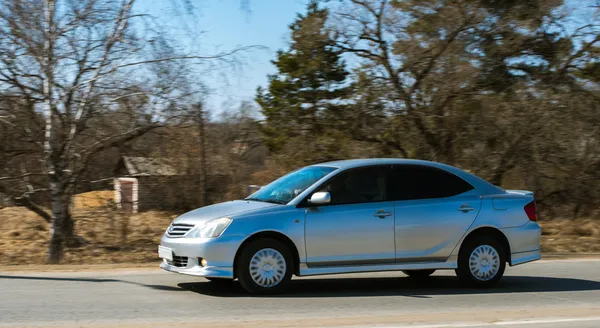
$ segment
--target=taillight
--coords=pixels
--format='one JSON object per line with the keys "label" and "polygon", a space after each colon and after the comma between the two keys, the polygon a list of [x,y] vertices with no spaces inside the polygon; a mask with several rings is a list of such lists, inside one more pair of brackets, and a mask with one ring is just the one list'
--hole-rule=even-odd
{"label": "taillight", "polygon": [[530,221],[537,221],[537,208],[535,200],[525,205],[524,210],[526,213]]}

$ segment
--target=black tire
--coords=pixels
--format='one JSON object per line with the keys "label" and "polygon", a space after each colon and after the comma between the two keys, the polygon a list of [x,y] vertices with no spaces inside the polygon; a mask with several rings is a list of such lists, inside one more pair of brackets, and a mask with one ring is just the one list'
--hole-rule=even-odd
{"label": "black tire", "polygon": [[[240,284],[249,294],[274,294],[283,292],[288,286],[292,276],[295,271],[293,257],[290,250],[282,243],[277,240],[269,238],[259,239],[244,246],[236,262],[236,267],[237,277]],[[252,258],[258,251],[271,248],[277,251],[283,256],[285,263],[285,272],[281,281],[274,286],[266,287],[260,285],[255,282],[250,273],[250,262]]]}
{"label": "black tire", "polygon": [[433,274],[436,270],[434,269],[424,269],[422,270],[403,270],[402,272],[407,275],[411,278],[416,279],[423,279],[427,278]]}
{"label": "black tire", "polygon": [[[506,265],[506,256],[505,249],[499,241],[490,236],[479,236],[468,240],[461,248],[458,259],[458,269],[455,271],[461,283],[462,284],[469,287],[477,287],[479,288],[490,287],[498,283],[504,273]],[[498,255],[499,258],[498,269],[494,276],[485,280],[478,278],[471,270],[469,265],[470,257],[474,250],[481,246],[488,246],[494,249]]]}

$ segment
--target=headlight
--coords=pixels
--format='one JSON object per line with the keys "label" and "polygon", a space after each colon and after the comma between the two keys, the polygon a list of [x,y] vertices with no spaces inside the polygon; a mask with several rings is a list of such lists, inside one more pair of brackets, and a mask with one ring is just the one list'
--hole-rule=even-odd
{"label": "headlight", "polygon": [[221,218],[209,221],[202,225],[197,226],[192,229],[186,236],[186,238],[215,238],[221,235],[224,230],[228,227],[232,220],[226,217]]}

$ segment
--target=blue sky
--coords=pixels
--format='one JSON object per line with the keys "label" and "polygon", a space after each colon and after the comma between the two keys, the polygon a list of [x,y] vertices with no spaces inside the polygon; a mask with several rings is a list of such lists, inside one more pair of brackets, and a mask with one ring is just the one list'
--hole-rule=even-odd
{"label": "blue sky", "polygon": [[[267,48],[263,50],[254,50],[244,55],[242,70],[221,69],[202,76],[203,81],[211,90],[207,103],[210,110],[214,113],[231,108],[243,100],[253,100],[258,85],[267,86],[267,74],[277,71],[271,62],[277,50],[286,46],[289,39],[288,25],[293,22],[297,14],[305,11],[307,0],[190,0],[197,9],[197,19],[183,18],[175,13],[175,8],[168,5],[166,0],[140,0],[139,9],[157,16],[158,20],[167,24],[169,31],[180,35],[187,45],[200,54],[210,54],[242,46],[259,45]],[[244,4],[248,4],[250,10],[244,10]]]}
{"label": "blue sky", "polygon": [[[289,32],[288,25],[293,22],[297,14],[305,12],[307,0],[139,0],[137,9],[155,15],[160,22],[166,24],[169,34],[178,38],[187,48],[197,54],[203,55],[212,54],[242,46],[259,45],[267,48],[263,50],[256,50],[246,54],[243,59],[242,70],[218,69],[202,75],[202,82],[211,89],[207,99],[208,109],[213,113],[225,111],[237,106],[242,100],[253,100],[257,85],[267,86],[267,74],[277,71],[271,62],[277,50],[286,47],[289,41]],[[594,0],[567,0],[567,6],[575,11],[573,16],[578,18],[585,15]],[[190,1],[196,8],[196,18],[187,17],[177,14],[171,4]],[[585,22],[578,21],[572,25],[577,26]],[[250,10],[244,10],[243,5],[247,4]]]}

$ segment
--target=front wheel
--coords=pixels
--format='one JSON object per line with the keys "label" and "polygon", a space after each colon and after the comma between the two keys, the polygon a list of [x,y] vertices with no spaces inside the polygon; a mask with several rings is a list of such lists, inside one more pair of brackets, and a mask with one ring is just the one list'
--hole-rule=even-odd
{"label": "front wheel", "polygon": [[259,239],[244,246],[236,263],[237,277],[242,287],[251,294],[273,294],[283,291],[287,286],[294,271],[294,265],[293,258],[289,249],[282,243],[273,239]]}
{"label": "front wheel", "polygon": [[487,236],[482,236],[468,240],[459,253],[457,275],[461,282],[466,285],[476,287],[489,287],[496,284],[501,278],[505,270],[506,262],[506,255],[504,249],[501,245],[495,238]]}

